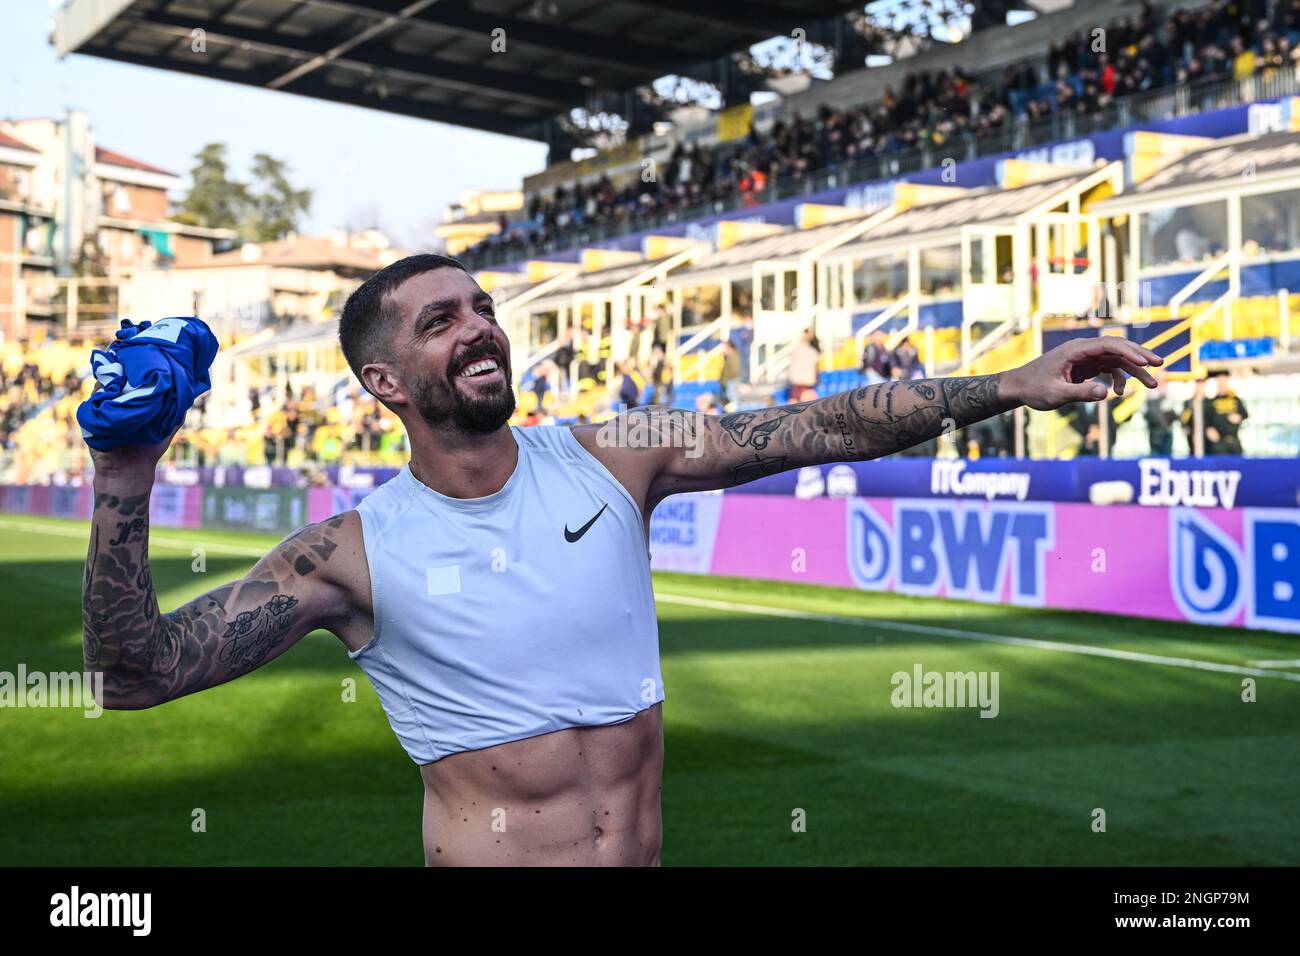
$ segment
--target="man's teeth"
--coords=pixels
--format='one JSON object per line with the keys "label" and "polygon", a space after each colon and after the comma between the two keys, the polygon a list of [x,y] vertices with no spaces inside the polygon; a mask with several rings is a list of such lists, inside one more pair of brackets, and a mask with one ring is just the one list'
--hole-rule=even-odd
{"label": "man's teeth", "polygon": [[475,362],[469,365],[459,373],[460,377],[467,377],[487,371],[494,371],[499,367],[494,359],[484,359]]}

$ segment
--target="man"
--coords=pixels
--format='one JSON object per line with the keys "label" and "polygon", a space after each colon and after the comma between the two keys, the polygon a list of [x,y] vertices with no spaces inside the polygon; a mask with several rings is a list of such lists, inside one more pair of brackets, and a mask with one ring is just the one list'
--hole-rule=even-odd
{"label": "man", "polygon": [[719,380],[720,392],[719,399],[725,406],[734,403],[737,397],[737,386],[740,378],[741,366],[741,361],[739,353],[733,341],[729,339],[723,345],[723,361]]}
{"label": "man", "polygon": [[1197,379],[1194,383],[1192,397],[1186,401],[1179,415],[1179,420],[1182,425],[1187,446],[1187,455],[1198,456],[1197,441],[1197,406],[1200,405],[1200,417],[1199,428],[1201,443],[1200,454],[1211,454],[1209,437],[1206,430],[1206,417],[1209,411],[1209,407],[1205,400],[1206,379]]}
{"label": "man", "polygon": [[560,346],[556,349],[553,357],[558,373],[557,385],[559,390],[563,393],[569,392],[572,365],[577,356],[574,346],[574,333],[572,325],[565,328]]}
{"label": "man", "polygon": [[[408,465],[353,509],[292,534],[243,576],[163,615],[158,607],[147,555],[150,490],[165,444],[93,452],[95,503],[84,589],[84,654],[87,671],[103,672],[106,708],[143,709],[232,680],[266,663],[318,627],[336,635],[374,684],[394,732],[424,778],[424,854],[429,864],[658,864],[661,835],[662,687],[648,547],[649,516],[672,493],[726,488],[799,466],[883,456],[1022,404],[1044,409],[1106,395],[1094,376],[1106,373],[1120,392],[1128,374],[1153,385],[1145,366],[1161,362],[1154,354],[1116,337],[1075,341],[1003,375],[881,384],[807,404],[713,417],[660,408],[625,413],[640,425],[614,431],[606,425],[507,427],[513,408],[508,341],[494,318],[492,300],[454,260],[422,254],[400,260],[373,275],[349,298],[339,323],[342,351],[367,390],[401,419],[412,447]],[[689,441],[609,441],[609,434],[642,434],[648,426]]]}
{"label": "man", "polygon": [[623,409],[632,408],[643,404],[641,400],[644,390],[645,382],[637,370],[635,360],[627,357],[619,366],[620,380],[618,395],[618,403]]}
{"label": "man", "polygon": [[800,341],[793,347],[789,363],[789,382],[792,402],[797,404],[816,400],[820,373],[820,352],[813,329],[806,329],[803,334]]}
{"label": "man", "polygon": [[546,415],[545,403],[546,395],[550,388],[550,378],[555,369],[554,364],[548,360],[540,363],[534,370],[534,375],[532,386],[536,401],[535,408],[538,414]]}
{"label": "man", "polygon": [[904,336],[894,351],[892,358],[890,377],[903,380],[908,380],[924,377],[924,369],[919,357],[919,350],[911,341],[910,336]]}
{"label": "man", "polygon": [[872,332],[868,342],[864,348],[859,369],[869,384],[877,384],[890,379],[893,359],[887,348],[887,335],[883,329],[877,329]]}
{"label": "man", "polygon": [[1215,393],[1212,399],[1205,407],[1205,417],[1207,445],[1206,454],[1241,456],[1243,452],[1240,436],[1240,428],[1248,416],[1244,402],[1235,393],[1228,371],[1224,369],[1213,373],[1212,378],[1215,384]]}
{"label": "man", "polygon": [[672,317],[665,305],[661,303],[656,306],[653,321],[653,341],[666,349],[672,337]]}
{"label": "man", "polygon": [[[739,307],[740,311],[739,317],[731,332],[731,341],[734,343],[740,357],[740,381],[750,383],[750,369],[751,353],[754,337],[754,322],[753,317],[749,310],[747,301],[742,301]],[[739,294],[733,293],[739,300],[743,297]]]}
{"label": "man", "polygon": [[1170,402],[1167,387],[1167,378],[1162,372],[1156,376],[1157,387],[1147,395],[1144,407],[1144,417],[1147,425],[1150,454],[1157,456],[1168,457],[1172,455],[1173,443],[1173,424],[1179,417]]}

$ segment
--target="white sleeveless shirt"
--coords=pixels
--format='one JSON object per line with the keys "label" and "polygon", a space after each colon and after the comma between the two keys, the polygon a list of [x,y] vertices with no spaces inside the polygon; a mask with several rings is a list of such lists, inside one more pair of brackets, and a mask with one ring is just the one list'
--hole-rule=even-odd
{"label": "white sleeveless shirt", "polygon": [[418,765],[458,752],[479,749],[568,728],[620,723],[664,699],[646,532],[641,512],[623,485],[562,426],[511,427],[518,446],[518,465],[499,492],[477,499],[451,499],[417,480],[407,466],[358,505],[371,581],[375,629],[370,642],[349,654],[370,678],[399,742]]}

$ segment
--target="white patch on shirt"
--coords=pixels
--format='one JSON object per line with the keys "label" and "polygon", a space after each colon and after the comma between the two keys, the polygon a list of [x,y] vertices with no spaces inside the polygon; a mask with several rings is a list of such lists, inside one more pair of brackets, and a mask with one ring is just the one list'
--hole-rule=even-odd
{"label": "white patch on shirt", "polygon": [[181,319],[168,318],[153,324],[147,329],[136,334],[135,338],[140,339],[154,338],[167,340],[175,344],[187,323]]}
{"label": "white patch on shirt", "polygon": [[460,569],[458,564],[449,566],[426,568],[426,587],[428,596],[437,596],[461,592]]}

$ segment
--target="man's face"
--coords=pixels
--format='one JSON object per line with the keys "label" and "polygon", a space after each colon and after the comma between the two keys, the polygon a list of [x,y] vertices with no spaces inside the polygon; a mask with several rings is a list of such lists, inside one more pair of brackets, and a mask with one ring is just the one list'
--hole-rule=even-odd
{"label": "man's face", "polygon": [[465,271],[447,266],[416,275],[400,285],[391,296],[401,315],[396,362],[413,405],[431,427],[451,426],[460,431],[481,434],[491,433],[505,425],[517,405],[512,389],[508,339],[496,322],[492,299]]}

